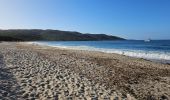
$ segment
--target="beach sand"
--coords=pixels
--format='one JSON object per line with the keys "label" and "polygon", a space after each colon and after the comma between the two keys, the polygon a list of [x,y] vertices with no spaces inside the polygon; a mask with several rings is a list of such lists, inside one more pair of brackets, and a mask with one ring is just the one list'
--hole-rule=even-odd
{"label": "beach sand", "polygon": [[12,43],[2,42],[0,45],[0,99],[5,100],[45,100],[136,100],[170,100],[170,65],[153,62],[142,59],[129,57],[121,55],[90,51],[76,50],[71,50],[32,44],[22,43]]}

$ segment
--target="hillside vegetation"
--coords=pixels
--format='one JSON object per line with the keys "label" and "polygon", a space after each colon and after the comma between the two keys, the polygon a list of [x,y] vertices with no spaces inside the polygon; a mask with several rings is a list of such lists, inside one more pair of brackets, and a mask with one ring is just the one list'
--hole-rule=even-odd
{"label": "hillside vegetation", "polygon": [[40,30],[36,29],[28,30],[25,29],[21,30],[0,30],[0,41],[91,41],[108,40],[122,40],[124,39],[119,37],[113,36],[111,36],[103,34],[84,34],[77,32],[66,31],[52,30]]}

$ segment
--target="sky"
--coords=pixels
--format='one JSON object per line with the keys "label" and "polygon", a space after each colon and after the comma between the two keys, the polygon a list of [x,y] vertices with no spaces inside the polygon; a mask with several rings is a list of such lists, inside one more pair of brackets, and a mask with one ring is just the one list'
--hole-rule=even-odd
{"label": "sky", "polygon": [[69,31],[78,31],[84,33],[105,34],[119,36],[128,39],[145,39],[149,38],[154,39],[170,39],[170,0],[0,0],[0,29],[53,29]]}

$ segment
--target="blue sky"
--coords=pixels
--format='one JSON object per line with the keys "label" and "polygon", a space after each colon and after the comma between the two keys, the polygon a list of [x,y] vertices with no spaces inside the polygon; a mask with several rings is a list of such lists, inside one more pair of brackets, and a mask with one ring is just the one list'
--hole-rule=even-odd
{"label": "blue sky", "polygon": [[129,39],[144,39],[148,38],[157,39],[170,39],[170,0],[0,0],[0,29],[53,29],[73,31],[78,31],[84,33],[101,33],[119,36]]}

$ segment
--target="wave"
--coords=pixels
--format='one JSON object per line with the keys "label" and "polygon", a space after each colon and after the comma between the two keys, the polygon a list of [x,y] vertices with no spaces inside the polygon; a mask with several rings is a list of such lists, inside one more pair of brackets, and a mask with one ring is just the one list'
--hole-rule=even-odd
{"label": "wave", "polygon": [[59,44],[54,44],[56,45],[46,43],[42,43],[32,42],[32,44],[46,45],[49,46],[55,47],[68,49],[79,50],[95,51],[98,51],[108,53],[114,53],[122,55],[124,55],[132,57],[142,58],[150,60],[156,60],[161,61],[170,62],[170,54],[169,52],[157,51],[151,51],[139,50],[123,49],[112,49],[102,48],[98,48],[90,46],[80,45],[82,46],[67,46]]}

